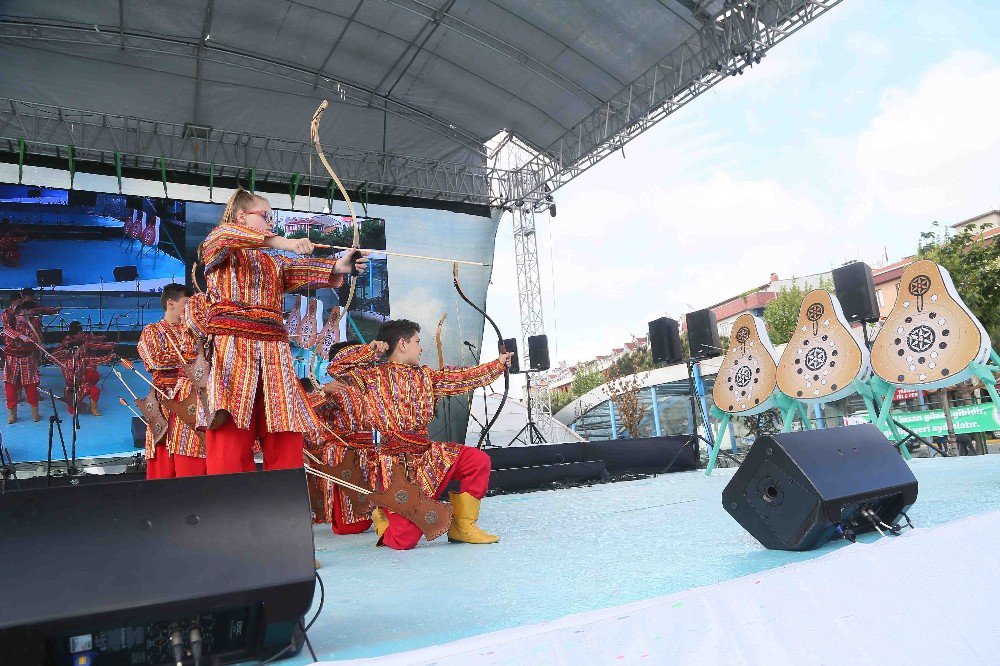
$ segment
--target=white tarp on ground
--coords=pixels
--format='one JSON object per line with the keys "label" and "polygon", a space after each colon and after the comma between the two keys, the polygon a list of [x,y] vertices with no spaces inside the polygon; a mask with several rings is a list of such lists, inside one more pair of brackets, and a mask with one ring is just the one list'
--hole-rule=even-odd
{"label": "white tarp on ground", "polygon": [[717,584],[644,601],[566,617],[555,621],[495,632],[439,646],[368,659],[319,663],[344,665],[453,664],[765,664],[773,666],[784,664],[947,664],[951,666],[997,663],[1000,641],[997,613],[1000,608],[1000,582],[986,560],[1000,548],[1000,512],[993,512],[871,543],[838,549],[824,556]]}

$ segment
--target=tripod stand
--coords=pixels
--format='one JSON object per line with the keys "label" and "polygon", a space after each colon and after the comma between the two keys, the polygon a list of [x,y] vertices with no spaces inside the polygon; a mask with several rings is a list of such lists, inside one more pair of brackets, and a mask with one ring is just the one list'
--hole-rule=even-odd
{"label": "tripod stand", "polygon": [[[545,438],[541,433],[533,419],[532,404],[530,371],[524,371],[526,380],[527,412],[527,423],[514,436],[511,441],[511,445],[514,441],[520,441],[527,445],[539,445],[545,443]],[[522,438],[527,435],[527,440]]]}
{"label": "tripod stand", "polygon": [[[2,435],[0,435],[0,494],[6,493],[7,485],[11,478],[16,482],[18,481],[12,458],[10,452],[3,444]],[[20,484],[17,482],[18,489],[20,489]]]}

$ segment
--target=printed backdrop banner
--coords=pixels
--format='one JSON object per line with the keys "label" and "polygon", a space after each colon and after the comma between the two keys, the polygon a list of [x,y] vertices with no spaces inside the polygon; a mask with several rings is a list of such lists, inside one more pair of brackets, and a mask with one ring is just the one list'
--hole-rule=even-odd
{"label": "printed backdrop banner", "polygon": [[[955,433],[970,433],[1000,430],[1000,418],[997,407],[990,403],[980,404],[951,408],[951,416]],[[920,412],[906,413],[893,412],[893,418],[898,422],[923,437],[947,436],[946,420],[943,410],[929,410]],[[886,436],[891,439],[892,435],[886,427],[883,431]]]}

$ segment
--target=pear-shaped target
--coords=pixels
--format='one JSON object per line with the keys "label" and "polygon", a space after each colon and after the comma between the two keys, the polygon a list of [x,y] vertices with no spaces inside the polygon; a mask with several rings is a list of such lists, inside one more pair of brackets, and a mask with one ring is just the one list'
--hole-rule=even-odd
{"label": "pear-shaped target", "polygon": [[970,362],[984,363],[989,359],[991,344],[985,329],[961,299],[947,270],[929,260],[919,260],[908,266],[901,277],[897,298],[874,342],[871,359],[873,372],[890,384],[919,389],[935,389],[959,383],[971,377]]}
{"label": "pear-shaped target", "polygon": [[838,300],[826,290],[818,289],[805,294],[794,333],[783,351],[777,370],[777,383],[779,390],[791,397],[811,404],[818,404],[839,399],[853,392],[852,383],[855,379],[865,381],[871,375],[869,351],[851,329]]}
{"label": "pear-shaped target", "polygon": [[734,323],[729,345],[715,380],[713,396],[716,405],[720,410],[736,415],[753,415],[773,407],[773,395],[776,389],[777,355],[767,335],[764,321],[749,314],[742,314]]}

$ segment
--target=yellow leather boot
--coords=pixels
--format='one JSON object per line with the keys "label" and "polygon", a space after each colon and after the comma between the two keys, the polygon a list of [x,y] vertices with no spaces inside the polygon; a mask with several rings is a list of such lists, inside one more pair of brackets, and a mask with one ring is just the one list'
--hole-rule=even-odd
{"label": "yellow leather boot", "polygon": [[89,404],[89,413],[94,416],[102,416],[101,412],[98,410],[97,403],[94,399],[90,399]]}
{"label": "yellow leather boot", "polygon": [[454,516],[448,532],[448,541],[454,543],[488,544],[499,542],[499,537],[484,531],[476,524],[480,511],[480,500],[467,493],[449,493],[449,499],[454,511]]}
{"label": "yellow leather boot", "polygon": [[380,507],[376,507],[372,512],[371,516],[375,532],[379,540],[389,526],[389,522],[383,511]]}
{"label": "yellow leather boot", "polygon": [[41,420],[41,417],[39,411],[39,406],[34,404],[31,408],[32,421],[37,422]]}
{"label": "yellow leather boot", "polygon": [[17,419],[17,411],[16,406],[9,409],[8,423],[11,424],[15,423]]}

